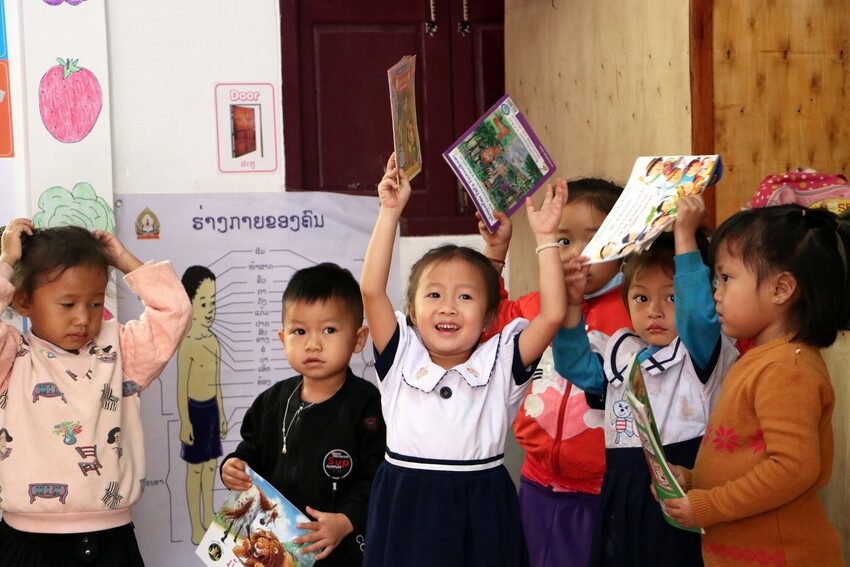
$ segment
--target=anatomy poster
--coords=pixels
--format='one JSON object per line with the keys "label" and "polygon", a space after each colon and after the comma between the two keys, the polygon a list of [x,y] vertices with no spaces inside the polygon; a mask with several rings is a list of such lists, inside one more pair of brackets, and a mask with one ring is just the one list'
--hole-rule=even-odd
{"label": "anatomy poster", "polygon": [[[295,375],[285,358],[276,332],[281,328],[281,295],[294,271],[329,260],[348,268],[358,278],[378,207],[377,199],[320,193],[297,193],[130,195],[116,196],[115,211],[119,238],[142,260],[170,259],[193,302],[193,322],[186,339],[159,379],[141,394],[147,458],[146,491],[134,514],[136,530],[143,556],[150,565],[190,565],[197,562],[194,550],[228,493],[219,480],[217,451],[196,450],[217,445],[215,437],[221,442],[223,456],[233,451],[240,439],[239,433],[243,415],[257,395],[278,381]],[[118,291],[119,321],[137,318],[142,308],[138,298],[121,283]],[[373,352],[370,346],[352,359],[353,371],[374,381]],[[209,430],[196,430],[191,415],[213,416]],[[389,295],[398,304],[397,274],[392,274]]]}

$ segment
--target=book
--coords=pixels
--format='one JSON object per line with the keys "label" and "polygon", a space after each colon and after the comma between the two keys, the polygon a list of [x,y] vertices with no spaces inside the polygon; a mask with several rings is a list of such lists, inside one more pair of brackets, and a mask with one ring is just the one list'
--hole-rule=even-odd
{"label": "book", "polygon": [[415,73],[416,55],[404,57],[395,65],[388,70],[388,74],[393,131],[393,138],[397,164],[411,180],[421,171],[422,163],[421,148],[418,130],[415,99]]}
{"label": "book", "polygon": [[639,157],[636,161],[628,181],[620,197],[582,253],[593,263],[616,260],[646,248],[663,232],[671,226],[676,217],[676,203],[681,196],[701,193],[709,186],[719,181],[722,175],[722,163],[719,155],[701,155],[697,156],[667,156]]}
{"label": "book", "polygon": [[296,545],[291,540],[310,532],[296,527],[297,523],[312,521],[299,510],[263,478],[248,467],[247,471],[253,483],[248,490],[241,492],[231,491],[197,548],[196,553],[207,566],[229,567],[243,565],[248,558],[252,558],[257,565],[284,565],[288,567],[312,567],[315,562],[315,554],[301,551],[309,544]]}
{"label": "book", "polygon": [[523,205],[525,197],[533,194],[555,171],[555,166],[547,152],[510,96],[506,94],[498,101],[442,154],[468,193],[490,232],[495,231],[499,224],[493,211],[501,211],[510,216]]}
{"label": "book", "polygon": [[633,355],[625,386],[624,398],[631,408],[635,427],[638,433],[650,473],[653,485],[661,504],[661,508],[665,519],[670,525],[683,530],[704,533],[703,528],[685,528],[670,517],[664,505],[665,499],[685,497],[685,493],[676,479],[664,455],[663,444],[654,419],[648,394],[637,359],[637,355]]}

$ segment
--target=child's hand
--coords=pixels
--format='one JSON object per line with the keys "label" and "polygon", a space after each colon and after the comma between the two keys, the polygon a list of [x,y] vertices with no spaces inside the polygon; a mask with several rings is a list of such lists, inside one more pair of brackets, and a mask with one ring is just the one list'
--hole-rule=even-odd
{"label": "child's hand", "polygon": [[679,198],[676,204],[677,210],[677,215],[673,225],[673,229],[675,242],[675,252],[677,255],[697,250],[696,233],[706,213],[706,208],[701,195],[687,195]]}
{"label": "child's hand", "polygon": [[590,259],[584,256],[579,256],[571,259],[564,265],[564,269],[567,297],[568,304],[573,305],[582,305],[589,274],[590,265],[586,263]]}
{"label": "child's hand", "polygon": [[686,528],[695,528],[699,527],[694,516],[688,497],[668,499],[662,503],[670,517],[682,526]]}
{"label": "child's hand", "polygon": [[121,241],[113,234],[107,231],[99,230],[92,230],[92,234],[106,247],[111,259],[111,265],[125,274],[129,273],[142,265],[141,261],[128,251]]}
{"label": "child's hand", "polygon": [[246,463],[238,458],[233,457],[224,462],[221,475],[224,486],[231,490],[240,491],[247,490],[252,484],[250,477],[246,471]]}
{"label": "child's hand", "polygon": [[306,510],[309,515],[318,521],[298,523],[297,527],[301,529],[313,530],[312,533],[296,538],[292,541],[297,544],[308,543],[312,544],[302,549],[305,552],[314,552],[322,549],[321,553],[316,555],[317,561],[326,558],[353,529],[353,525],[347,516],[341,513],[328,513],[319,511],[307,506]]}
{"label": "child's hand", "polygon": [[689,483],[685,474],[686,468],[678,465],[673,464],[669,464],[670,469],[674,476],[677,482],[684,491],[688,491],[691,487]]}
{"label": "child's hand", "polygon": [[558,178],[553,196],[551,184],[544,187],[545,197],[540,209],[536,210],[530,197],[526,199],[526,209],[529,222],[538,244],[556,242],[557,229],[560,222],[561,214],[567,193],[567,186],[565,180]]}
{"label": "child's hand", "polygon": [[501,211],[494,211],[494,216],[499,220],[499,224],[495,232],[491,233],[488,229],[479,212],[476,212],[476,216],[479,220],[478,225],[479,232],[484,240],[485,244],[484,254],[488,259],[503,263],[506,257],[512,235],[512,223],[508,215]]}
{"label": "child's hand", "polygon": [[378,186],[378,191],[381,208],[396,210],[400,213],[406,205],[411,193],[411,188],[409,180],[405,172],[396,166],[395,152],[390,157],[387,163],[386,171]]}
{"label": "child's hand", "polygon": [[9,223],[5,228],[0,241],[0,249],[3,253],[0,253],[0,261],[5,262],[13,268],[22,257],[22,243],[21,241],[23,232],[32,237],[34,226],[30,219],[22,218],[16,218]]}

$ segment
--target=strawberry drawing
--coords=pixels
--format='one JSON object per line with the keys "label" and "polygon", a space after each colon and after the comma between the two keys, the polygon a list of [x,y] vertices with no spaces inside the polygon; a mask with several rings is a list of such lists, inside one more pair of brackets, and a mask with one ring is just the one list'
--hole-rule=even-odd
{"label": "strawberry drawing", "polygon": [[91,71],[77,65],[78,60],[57,58],[59,65],[53,66],[45,73],[40,82],[39,93],[39,108],[44,125],[53,137],[64,143],[78,142],[87,136],[94,126],[102,107],[102,94],[98,80]]}

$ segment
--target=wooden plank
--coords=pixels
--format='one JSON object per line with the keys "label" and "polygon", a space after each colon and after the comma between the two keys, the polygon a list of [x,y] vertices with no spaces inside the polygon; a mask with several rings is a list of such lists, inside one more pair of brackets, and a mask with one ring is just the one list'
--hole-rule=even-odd
{"label": "wooden plank", "polygon": [[[505,0],[506,89],[514,98],[555,160],[558,175],[568,179],[586,176],[606,177],[624,184],[637,155],[690,153],[691,145],[688,3],[675,0],[602,0],[591,2],[579,0]],[[517,213],[511,252],[511,291],[514,296],[537,288],[536,259],[531,252],[535,246],[523,213]]]}
{"label": "wooden plank", "polygon": [[[690,59],[690,78],[692,150],[694,154],[715,154],[714,128],[713,46],[712,42],[713,32],[713,0],[691,0],[690,5],[689,23],[690,41],[689,49]],[[710,190],[704,194],[707,211],[705,224],[712,227],[716,226],[716,191]]]}
{"label": "wooden plank", "polygon": [[765,176],[800,165],[809,165],[819,170],[832,173],[846,172],[850,153],[850,129],[845,118],[850,110],[850,94],[846,89],[850,51],[850,19],[846,17],[849,4],[846,0],[825,2],[818,0],[755,0],[744,2],[733,0],[717,0],[714,4],[714,85],[716,150],[723,155],[726,169],[717,205],[718,221],[725,219],[747,202]]}

